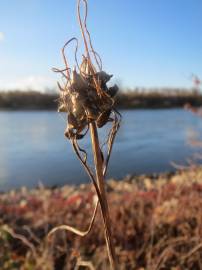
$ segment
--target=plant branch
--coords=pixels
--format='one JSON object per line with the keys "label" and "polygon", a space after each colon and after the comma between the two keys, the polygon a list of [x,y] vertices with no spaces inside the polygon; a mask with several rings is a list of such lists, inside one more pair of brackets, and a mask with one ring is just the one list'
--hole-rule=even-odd
{"label": "plant branch", "polygon": [[99,140],[98,136],[97,129],[95,122],[91,122],[90,125],[91,136],[93,155],[94,155],[94,159],[96,174],[96,178],[102,200],[103,205],[101,209],[103,220],[105,227],[105,237],[107,245],[107,249],[110,262],[110,266],[112,270],[117,269],[116,264],[115,251],[112,239],[111,227],[111,223],[109,213],[107,198],[105,190],[104,182],[103,169],[103,161],[101,156],[101,152],[99,144]]}

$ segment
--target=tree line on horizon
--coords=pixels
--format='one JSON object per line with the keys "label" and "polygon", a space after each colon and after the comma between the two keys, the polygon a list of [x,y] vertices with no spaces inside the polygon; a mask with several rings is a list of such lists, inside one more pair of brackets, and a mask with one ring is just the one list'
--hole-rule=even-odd
{"label": "tree line on horizon", "polygon": [[[132,90],[120,90],[117,96],[116,101],[116,106],[120,109],[136,109],[140,108],[144,109],[149,108],[173,108],[182,107],[187,104],[194,106],[202,106],[202,93],[193,88],[189,89],[168,88],[156,89],[136,88]],[[42,93],[42,92],[30,90],[31,91],[22,91],[17,90],[13,91],[0,91],[0,110],[18,110],[22,109],[27,110],[56,110],[58,106],[59,93],[55,91],[49,91]]]}

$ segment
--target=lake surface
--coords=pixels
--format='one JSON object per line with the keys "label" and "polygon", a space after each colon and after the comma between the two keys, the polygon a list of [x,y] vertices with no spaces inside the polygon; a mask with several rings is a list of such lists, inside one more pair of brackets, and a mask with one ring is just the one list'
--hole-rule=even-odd
{"label": "lake surface", "polygon": [[[13,188],[18,188],[23,185],[30,187],[36,186],[40,182],[46,185],[61,185],[65,183],[76,184],[89,181],[81,165],[77,159],[68,140],[63,135],[66,124],[65,119],[65,115],[50,111],[21,111],[19,112],[0,112],[0,190],[7,190]],[[202,134],[202,119],[189,112],[179,109],[172,109],[170,110],[141,110],[121,111],[123,118],[114,146],[107,177],[121,178],[128,174],[153,173],[174,170],[171,161],[180,164],[186,164],[186,160],[192,156],[198,150],[189,144],[189,139],[193,131],[198,132]],[[86,149],[91,150],[90,141],[85,138],[82,144]],[[100,135],[102,142],[106,136],[103,129]]]}

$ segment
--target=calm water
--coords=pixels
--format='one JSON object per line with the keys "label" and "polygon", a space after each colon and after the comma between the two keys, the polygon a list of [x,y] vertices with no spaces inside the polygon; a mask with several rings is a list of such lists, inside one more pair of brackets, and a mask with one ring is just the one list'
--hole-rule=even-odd
{"label": "calm water", "polygon": [[[79,183],[89,181],[79,162],[73,153],[70,143],[64,138],[63,134],[65,126],[65,115],[61,115],[55,112],[26,112],[0,112],[0,190],[6,190],[14,187],[17,188],[23,185],[31,187],[37,185],[40,181],[46,185],[60,185],[66,183]],[[188,140],[192,131],[198,131],[202,133],[202,119],[191,114],[183,110],[146,110],[122,111],[123,120],[113,150],[108,177],[114,177],[119,178],[123,177],[127,174],[134,174],[160,172],[169,170],[173,170],[171,161],[182,164],[196,151],[188,142]],[[84,140],[85,147],[90,150],[90,143],[86,140]],[[104,130],[100,136],[104,139]]]}

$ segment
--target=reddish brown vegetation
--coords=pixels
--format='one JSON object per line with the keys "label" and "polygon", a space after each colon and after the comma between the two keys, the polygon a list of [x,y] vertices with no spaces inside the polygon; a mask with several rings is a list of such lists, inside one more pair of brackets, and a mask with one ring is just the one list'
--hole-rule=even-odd
{"label": "reddish brown vegetation", "polygon": [[[194,168],[177,174],[171,177],[161,176],[156,179],[143,177],[135,178],[130,178],[120,182],[110,181],[107,186],[108,192],[108,197],[111,208],[113,231],[117,256],[119,261],[120,269],[195,269],[201,269],[202,251],[202,170]],[[79,187],[64,187],[51,190],[42,188],[29,191],[23,189],[17,192],[11,192],[0,196],[1,237],[0,254],[0,269],[7,269],[73,269],[79,260],[90,261],[95,269],[108,269],[108,263],[102,227],[101,216],[96,217],[95,226],[90,234],[84,238],[80,238],[68,232],[59,231],[47,241],[45,237],[50,229],[61,224],[66,224],[74,226],[80,229],[86,229],[90,221],[95,200],[93,189],[88,185],[83,185]],[[20,239],[16,239],[11,236],[12,233],[25,236],[29,246]]]}

